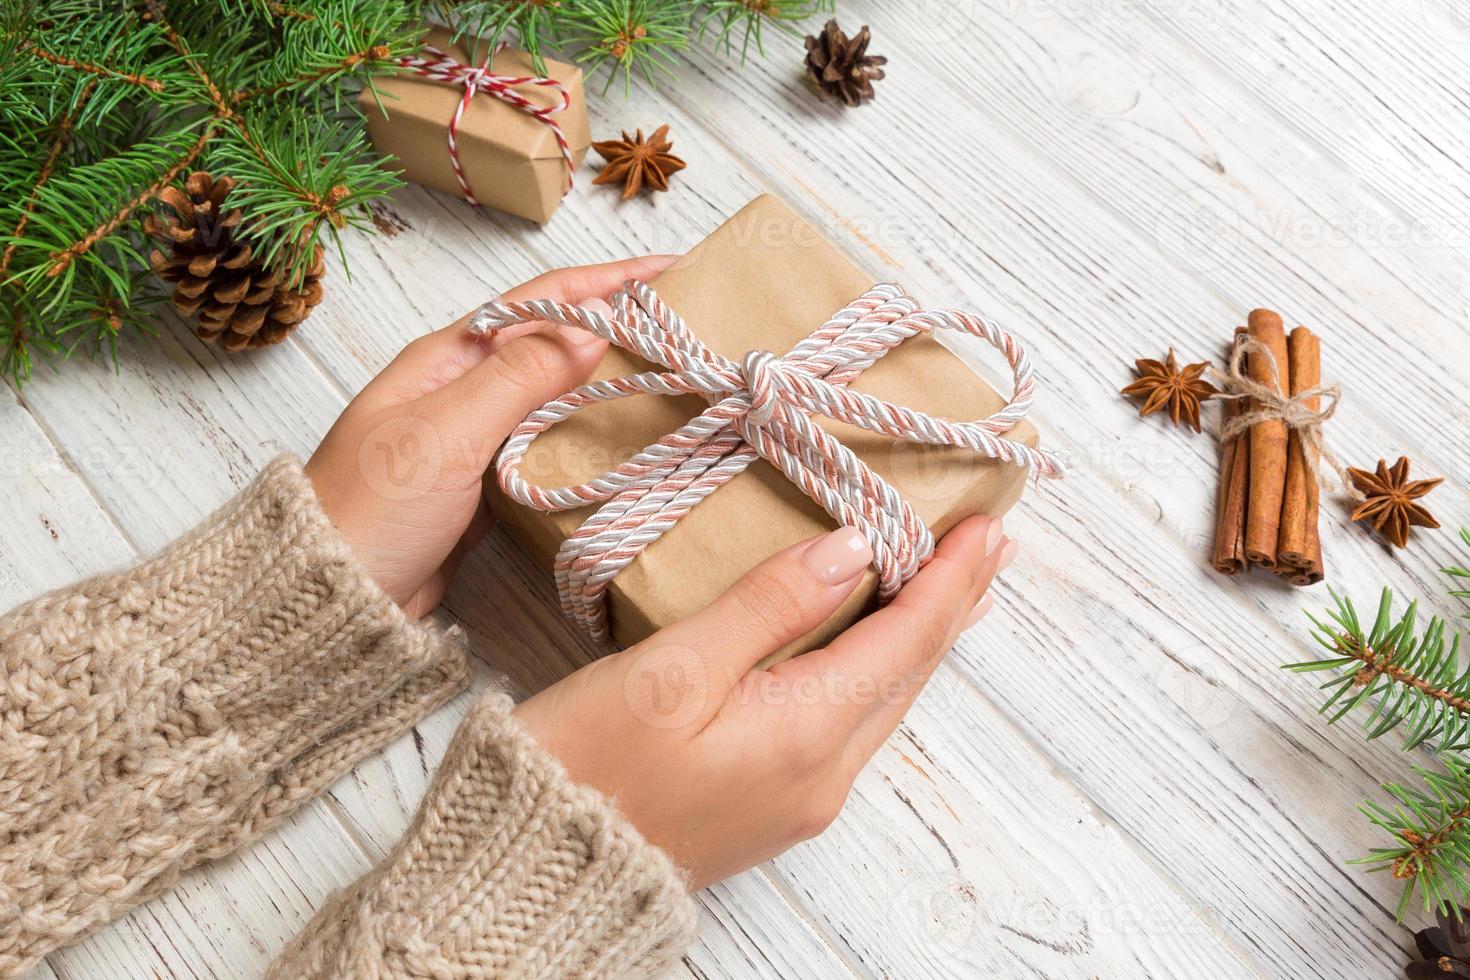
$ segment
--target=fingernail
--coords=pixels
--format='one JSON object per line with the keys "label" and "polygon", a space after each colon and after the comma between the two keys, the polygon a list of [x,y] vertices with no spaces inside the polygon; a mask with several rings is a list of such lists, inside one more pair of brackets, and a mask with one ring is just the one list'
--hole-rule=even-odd
{"label": "fingernail", "polygon": [[997,566],[997,572],[1004,570],[1015,558],[1019,550],[1019,542],[1016,540],[1008,540],[1002,549],[1001,553]]}
{"label": "fingernail", "polygon": [[991,521],[987,534],[985,549],[985,556],[988,557],[995,552],[1001,541],[1003,533],[1003,519],[995,516]]}
{"label": "fingernail", "polygon": [[[599,338],[591,332],[584,329],[563,324],[557,324],[556,329],[561,336],[576,345],[581,346],[596,342]],[[591,310],[606,316],[612,313],[612,309],[609,303],[604,299],[595,297],[583,301],[580,305],[584,308]]]}
{"label": "fingernail", "polygon": [[962,630],[968,629],[975,625],[987,615],[994,605],[994,599],[992,594],[987,593],[976,605],[964,622]]}
{"label": "fingernail", "polygon": [[802,561],[817,580],[826,585],[836,585],[849,581],[865,569],[872,559],[872,551],[862,533],[853,527],[844,527],[827,534],[813,543],[802,555]]}

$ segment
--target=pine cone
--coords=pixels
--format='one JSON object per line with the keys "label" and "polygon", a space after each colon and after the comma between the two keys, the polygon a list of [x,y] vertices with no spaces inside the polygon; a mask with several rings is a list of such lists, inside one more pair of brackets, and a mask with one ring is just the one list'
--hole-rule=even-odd
{"label": "pine cone", "polygon": [[1436,911],[1437,924],[1415,934],[1416,945],[1421,958],[1407,965],[1404,975],[1411,980],[1452,980],[1470,978],[1470,920],[1470,910],[1461,909],[1458,918],[1441,910]]}
{"label": "pine cone", "polygon": [[871,36],[868,26],[864,25],[860,32],[850,39],[832,18],[820,34],[806,37],[806,68],[823,100],[838,99],[853,107],[875,97],[872,82],[886,77],[881,66],[887,63],[886,57],[866,55]]}
{"label": "pine cone", "polygon": [[180,314],[197,317],[196,335],[232,351],[275,344],[283,341],[322,299],[323,251],[315,245],[311,265],[298,287],[288,287],[280,270],[267,269],[254,257],[254,247],[237,232],[243,216],[240,208],[225,210],[223,202],[235,184],[230,177],[213,178],[208,172],[196,171],[187,178],[184,191],[171,186],[158,195],[168,210],[148,215],[143,226],[149,236],[172,243],[168,257],[156,248],[149,256],[153,271],[175,287],[171,301]]}

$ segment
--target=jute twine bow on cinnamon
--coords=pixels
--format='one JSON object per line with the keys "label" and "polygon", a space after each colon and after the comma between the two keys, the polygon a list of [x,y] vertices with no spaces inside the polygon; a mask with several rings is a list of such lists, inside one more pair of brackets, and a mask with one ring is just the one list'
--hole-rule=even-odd
{"label": "jute twine bow on cinnamon", "polygon": [[[930,529],[896,490],[839,441],[811,421],[815,414],[913,443],[959,447],[1051,477],[1064,475],[1063,458],[1004,437],[1027,413],[1037,384],[1025,348],[990,319],[966,312],[925,310],[898,285],[880,284],[852,302],[784,356],[753,350],[737,362],[708,349],[649,285],[631,280],[611,299],[611,315],[557,302],[486,303],[475,312],[468,328],[477,335],[532,321],[546,321],[585,330],[666,369],[588,383],[532,412],[507,440],[496,464],[500,485],[512,500],[545,512],[601,505],[561,546],[554,569],[563,610],[596,640],[607,636],[603,595],[612,578],[705,498],[760,458],[767,459],[839,523],[858,528],[870,544],[879,576],[879,600],[889,600],[931,558],[935,545]],[[849,389],[846,385],[910,337],[943,329],[975,335],[1002,351],[1012,369],[1014,392],[1004,407],[990,417],[965,423],[941,419]],[[547,488],[529,484],[519,472],[533,439],[550,427],[593,403],[639,395],[703,395],[712,407],[606,474],[575,486]]]}
{"label": "jute twine bow on cinnamon", "polygon": [[[1320,464],[1325,463],[1338,478],[1345,492],[1356,499],[1362,499],[1348,476],[1347,468],[1327,446],[1322,433],[1322,425],[1335,414],[1340,400],[1340,388],[1337,384],[1315,386],[1290,397],[1282,393],[1288,388],[1283,382],[1275,356],[1269,347],[1246,335],[1237,338],[1226,373],[1210,367],[1209,374],[1222,390],[1222,399],[1250,400],[1252,408],[1223,420],[1220,433],[1221,440],[1228,441],[1264,421],[1279,420],[1299,435],[1310,459],[1319,461],[1313,472],[1319,485],[1330,490],[1330,482],[1323,477]],[[1261,356],[1270,370],[1271,385],[1255,381],[1250,377],[1245,365],[1248,355]],[[1310,407],[1316,399],[1321,399],[1321,409]]]}

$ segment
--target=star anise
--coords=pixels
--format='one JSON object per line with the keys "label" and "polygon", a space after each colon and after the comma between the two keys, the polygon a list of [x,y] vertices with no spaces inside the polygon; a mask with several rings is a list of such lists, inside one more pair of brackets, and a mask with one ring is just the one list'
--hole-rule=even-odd
{"label": "star anise", "polygon": [[1217,394],[1218,390],[1202,377],[1209,363],[1203,362],[1179,367],[1175,352],[1171,347],[1164,362],[1153,359],[1138,359],[1135,363],[1139,378],[1121,391],[1125,395],[1144,398],[1139,415],[1146,416],[1167,407],[1172,421],[1176,424],[1185,421],[1197,432],[1201,430],[1200,417],[1200,404]]}
{"label": "star anise", "polygon": [[685,162],[669,153],[672,143],[667,138],[669,127],[665,125],[660,127],[645,141],[641,128],[632,136],[623,130],[621,140],[593,142],[592,146],[608,163],[594,180],[593,184],[624,183],[622,198],[626,200],[644,188],[662,191],[669,190],[668,176],[685,168]]}
{"label": "star anise", "polygon": [[1409,460],[1401,456],[1391,469],[1384,459],[1378,462],[1376,473],[1354,468],[1348,468],[1349,479],[1366,498],[1352,513],[1351,521],[1371,521],[1373,527],[1389,542],[1399,548],[1406,546],[1412,525],[1436,529],[1441,525],[1423,506],[1416,502],[1442,482],[1442,478],[1414,481],[1408,481]]}
{"label": "star anise", "polygon": [[1448,914],[1441,909],[1436,912],[1437,925],[1415,932],[1415,943],[1421,958],[1406,965],[1405,974],[1410,980],[1470,980],[1470,923],[1465,916],[1470,916],[1470,910],[1461,909],[1458,916]]}

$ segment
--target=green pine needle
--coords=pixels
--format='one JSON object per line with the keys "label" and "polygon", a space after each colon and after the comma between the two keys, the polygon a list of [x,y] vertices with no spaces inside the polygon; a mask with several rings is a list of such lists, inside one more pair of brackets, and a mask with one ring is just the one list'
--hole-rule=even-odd
{"label": "green pine needle", "polygon": [[436,13],[480,61],[491,46],[507,40],[527,49],[540,72],[550,51],[581,62],[590,74],[606,69],[605,89],[621,76],[626,92],[635,72],[652,80],[670,71],[679,52],[697,38],[742,59],[763,48],[770,28],[795,34],[797,22],[833,10],[834,0],[166,0],[0,0],[0,275],[0,369],[22,384],[42,359],[63,359],[78,350],[115,350],[118,336],[146,329],[159,291],[144,257],[150,250],[140,226],[161,186],[199,168],[236,180],[228,202],[246,212],[245,228],[266,261],[298,279],[318,246],[364,220],[364,206],[398,185],[393,161],[377,160],[364,141],[357,97],[396,57],[416,51],[426,13]]}
{"label": "green pine needle", "polygon": [[201,168],[237,181],[229,203],[242,208],[265,261],[298,280],[320,239],[363,221],[363,206],[398,185],[391,162],[375,159],[366,144],[355,95],[399,55],[415,50],[421,23],[420,4],[398,0],[143,0],[119,5],[112,0],[0,0],[0,276],[0,367],[21,385],[43,359],[60,360],[80,351],[116,353],[119,336],[151,331],[161,290],[148,268],[142,222],[159,190]]}
{"label": "green pine needle", "polygon": [[558,43],[571,51],[592,75],[605,65],[610,69],[605,89],[621,73],[626,91],[630,88],[632,74],[637,71],[652,81],[658,73],[671,73],[673,53],[685,47],[691,30],[691,5],[683,0],[579,0],[562,8],[558,20]]}
{"label": "green pine needle", "polygon": [[731,53],[738,47],[741,61],[747,60],[752,45],[759,54],[765,55],[763,31],[768,24],[792,36],[800,33],[793,23],[821,14],[829,14],[835,10],[835,0],[706,0],[699,14],[698,37],[713,35],[716,45]]}
{"label": "green pine needle", "polygon": [[[1325,653],[1316,659],[1285,665],[1285,669],[1300,673],[1331,671],[1334,675],[1320,685],[1326,696],[1320,709],[1330,724],[1358,711],[1368,740],[1399,731],[1404,750],[1424,748],[1435,755],[1443,770],[1413,767],[1422,789],[1389,782],[1381,788],[1396,802],[1392,807],[1369,801],[1360,807],[1372,822],[1389,833],[1394,843],[1354,862],[1392,875],[1405,883],[1396,913],[1400,919],[1417,893],[1427,910],[1453,910],[1470,901],[1470,767],[1463,754],[1470,746],[1470,663],[1460,662],[1460,633],[1451,631],[1443,618],[1432,617],[1420,628],[1416,602],[1395,615],[1391,590],[1384,588],[1371,623],[1366,626],[1351,600],[1331,591],[1333,605],[1321,618],[1309,615],[1313,637]],[[1455,578],[1470,578],[1470,572],[1455,567],[1445,571]],[[1470,545],[1469,529],[1461,537]]]}

